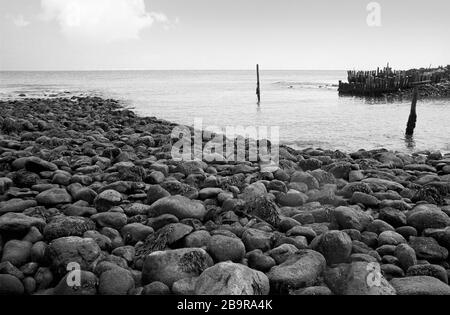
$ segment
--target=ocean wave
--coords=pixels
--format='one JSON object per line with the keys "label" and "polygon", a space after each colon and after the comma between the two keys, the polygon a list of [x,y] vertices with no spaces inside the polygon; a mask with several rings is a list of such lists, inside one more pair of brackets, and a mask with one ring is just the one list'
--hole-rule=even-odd
{"label": "ocean wave", "polygon": [[66,90],[44,89],[28,89],[24,88],[26,89],[22,89],[16,90],[17,89],[12,89],[8,91],[4,91],[0,92],[0,99],[5,100],[25,98],[33,98],[31,99],[41,98],[45,99],[50,98],[57,98],[77,96],[103,96],[101,93],[92,91],[93,92],[88,92],[80,90]]}

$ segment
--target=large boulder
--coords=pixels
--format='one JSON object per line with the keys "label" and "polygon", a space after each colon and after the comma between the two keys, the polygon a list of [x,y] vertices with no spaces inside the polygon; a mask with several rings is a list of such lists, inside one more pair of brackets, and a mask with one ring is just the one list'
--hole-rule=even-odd
{"label": "large boulder", "polygon": [[379,246],[388,245],[398,245],[403,243],[407,243],[404,237],[398,233],[393,231],[384,231],[379,235],[378,240],[378,244]]}
{"label": "large boulder", "polygon": [[398,260],[399,265],[406,271],[412,266],[416,265],[417,263],[417,259],[416,254],[413,248],[412,248],[407,244],[401,244],[396,247],[394,254],[395,256]]}
{"label": "large boulder", "polygon": [[194,293],[197,295],[218,295],[222,296],[229,295],[268,295],[270,290],[269,281],[266,275],[262,272],[251,269],[248,267],[243,265],[230,262],[223,262],[205,270],[196,281]]}
{"label": "large boulder", "polygon": [[41,230],[45,225],[45,221],[40,218],[32,217],[25,215],[21,213],[14,213],[10,212],[12,213],[7,213],[1,216],[0,217],[0,233],[24,233],[28,231],[32,227],[36,227]]}
{"label": "large boulder", "polygon": [[395,290],[382,275],[380,266],[378,263],[370,262],[354,262],[350,264],[341,264],[334,268],[328,268],[324,274],[325,282],[335,295],[394,295],[396,294]]}
{"label": "large boulder", "polygon": [[159,185],[152,185],[148,188],[147,195],[147,199],[146,201],[148,205],[151,205],[158,200],[170,196],[170,193],[163,188]]}
{"label": "large boulder", "polygon": [[44,237],[50,241],[58,238],[72,236],[77,236],[81,237],[87,231],[91,230],[95,230],[95,223],[91,220],[87,218],[81,217],[60,216],[53,219],[45,226],[44,231]]}
{"label": "large boulder", "polygon": [[243,259],[246,252],[244,243],[240,239],[236,237],[230,237],[223,235],[213,235],[209,240],[207,247],[207,251],[216,262],[228,261],[239,262]]}
{"label": "large boulder", "polygon": [[291,289],[295,289],[302,288],[314,285],[324,270],[326,265],[326,261],[322,254],[312,250],[300,250],[286,260],[283,264],[273,267],[267,274],[270,281],[271,289],[272,293],[286,293]]}
{"label": "large boulder", "polygon": [[434,277],[438,279],[447,284],[448,284],[448,277],[447,270],[443,267],[439,265],[427,264],[422,264],[424,265],[419,265],[411,266],[407,271],[407,276],[429,276]]}
{"label": "large boulder", "polygon": [[389,207],[388,207],[381,209],[379,213],[379,219],[386,222],[394,227],[399,227],[404,226],[407,224],[406,215],[401,210]]}
{"label": "large boulder", "polygon": [[373,193],[368,184],[360,182],[354,182],[346,185],[339,193],[345,197],[346,198],[351,198],[355,192],[360,192],[364,193],[371,194]]}
{"label": "large boulder", "polygon": [[[55,164],[41,159],[33,156],[34,157],[26,157],[24,162],[24,166],[26,170],[31,172],[38,173],[48,171],[56,171],[58,168]],[[13,162],[13,164],[17,162],[17,160]]]}
{"label": "large boulder", "polygon": [[13,182],[10,178],[6,177],[1,177],[0,180],[0,195],[2,195],[6,192],[7,192],[10,187],[12,186]]}
{"label": "large boulder", "polygon": [[383,152],[374,156],[374,158],[389,167],[399,168],[403,168],[404,164],[403,160],[399,157],[393,152]]}
{"label": "large boulder", "polygon": [[63,277],[54,290],[54,294],[59,296],[70,295],[80,295],[84,296],[91,295],[96,295],[97,293],[98,278],[91,272],[81,270],[79,274],[80,285],[70,283],[78,277],[70,272],[64,277]]}
{"label": "large boulder", "polygon": [[36,200],[24,200],[16,198],[14,198],[7,201],[4,201],[0,202],[0,215],[11,212],[22,212],[26,210],[27,209],[37,206],[37,204]]}
{"label": "large boulder", "polygon": [[21,170],[14,173],[13,177],[14,183],[16,187],[25,188],[30,188],[38,183],[40,179],[39,175],[36,174],[31,172],[28,172],[24,170]]}
{"label": "large boulder", "polygon": [[3,295],[23,295],[24,293],[24,287],[21,281],[16,277],[12,275],[6,274],[0,274],[0,296]]}
{"label": "large boulder", "polygon": [[371,190],[375,192],[391,190],[400,192],[400,191],[404,190],[405,187],[399,183],[389,180],[378,178],[367,178],[362,180],[362,182],[368,184]]}
{"label": "large boulder", "polygon": [[352,204],[361,204],[367,207],[378,207],[380,203],[380,201],[374,196],[361,192],[355,192],[352,196],[349,202]]}
{"label": "large boulder", "polygon": [[309,189],[319,189],[320,185],[316,178],[312,175],[310,173],[297,171],[291,175],[291,182],[298,183],[303,183],[307,185]]}
{"label": "large boulder", "polygon": [[68,263],[79,263],[81,270],[89,271],[93,271],[98,261],[101,257],[101,249],[93,239],[87,238],[83,239],[83,238],[71,236],[72,237],[65,237],[57,239],[50,243],[46,251],[46,255],[51,263],[51,266],[55,273],[61,276],[65,275],[67,272]]}
{"label": "large boulder", "polygon": [[154,252],[147,256],[145,260],[142,272],[142,281],[144,285],[157,281],[161,282],[171,287],[173,283],[184,278],[197,277],[205,270],[213,265],[213,261],[212,259],[205,250],[198,248],[170,250],[164,251]]}
{"label": "large boulder", "polygon": [[320,235],[315,239],[314,239],[311,245],[311,248],[319,252],[324,256],[326,260],[328,265],[338,264],[341,263],[348,262],[350,255],[352,251],[352,240],[348,234],[344,232],[340,231],[330,231]]}
{"label": "large boulder", "polygon": [[91,217],[92,220],[100,227],[110,227],[119,230],[127,224],[127,215],[123,213],[117,212],[102,212],[104,213],[99,213],[92,216]]}
{"label": "large boulder", "polygon": [[251,202],[254,200],[267,195],[267,190],[264,184],[260,182],[256,182],[246,187],[243,191],[241,198],[247,202]]}
{"label": "large boulder", "polygon": [[438,207],[434,205],[430,204],[422,204],[417,206],[407,214],[407,224],[416,228],[419,232],[424,230],[428,228],[444,228],[450,225],[450,220],[449,216]]}
{"label": "large boulder", "polygon": [[36,200],[40,205],[49,206],[55,206],[60,204],[64,204],[71,203],[72,201],[72,196],[68,193],[66,189],[60,188],[54,188],[42,192],[38,195],[36,196]]}
{"label": "large boulder", "polygon": [[242,235],[242,240],[248,252],[256,249],[260,249],[264,252],[270,250],[272,246],[273,233],[268,232],[256,229],[251,228],[246,230]]}
{"label": "large boulder", "polygon": [[285,243],[267,252],[267,256],[268,255],[274,259],[277,265],[284,263],[287,259],[298,251],[297,247],[291,244],[287,244]]}
{"label": "large boulder", "polygon": [[2,262],[9,262],[15,266],[19,267],[30,261],[32,243],[26,241],[14,240],[10,240],[4,245],[3,249]]}
{"label": "large boulder", "polygon": [[135,284],[134,280],[131,274],[128,270],[118,267],[103,272],[100,276],[98,290],[100,295],[126,295],[134,288]]}
{"label": "large boulder", "polygon": [[119,205],[122,201],[122,196],[119,192],[115,190],[110,189],[104,191],[97,195],[94,202],[96,207],[99,212],[104,212],[109,210],[113,207]]}
{"label": "large boulder", "polygon": [[340,229],[354,229],[362,231],[373,221],[373,218],[367,213],[358,208],[346,207],[342,206],[337,208],[332,211],[332,219],[337,225]]}
{"label": "large boulder", "polygon": [[190,185],[186,183],[182,183],[177,180],[167,180],[160,184],[163,189],[164,189],[168,192],[173,196],[179,195],[182,196],[186,197],[190,199],[197,199],[198,197],[198,191],[195,187]]}
{"label": "large boulder", "polygon": [[431,237],[437,240],[440,245],[443,246],[449,250],[450,250],[450,227],[448,227],[444,229],[428,229],[424,231],[424,236]]}
{"label": "large boulder", "polygon": [[171,214],[175,216],[180,220],[184,219],[191,218],[202,220],[206,213],[205,207],[202,202],[196,200],[192,200],[188,198],[183,196],[178,195],[176,196],[171,196],[160,199],[153,203],[148,211],[148,215],[153,217],[158,216],[164,214]]}
{"label": "large boulder", "polygon": [[144,241],[150,234],[154,233],[154,229],[146,225],[139,223],[132,223],[122,227],[121,231],[120,231],[125,243],[133,245],[140,241]]}
{"label": "large boulder", "polygon": [[188,235],[193,231],[193,227],[191,226],[180,223],[172,223],[165,226],[153,233],[148,236],[143,243],[137,244],[136,247],[135,264],[141,267],[148,255],[154,252],[169,250],[169,246],[181,240]]}
{"label": "large boulder", "polygon": [[308,196],[305,194],[292,189],[285,193],[280,193],[277,197],[277,202],[281,205],[279,206],[293,207],[297,207],[301,206],[306,203],[307,199],[308,201]]}
{"label": "large boulder", "polygon": [[396,289],[398,295],[450,295],[450,286],[441,281],[436,278],[428,276],[411,276],[413,277],[400,278],[396,278],[390,281],[391,285]]}
{"label": "large boulder", "polygon": [[433,238],[429,237],[410,237],[409,245],[413,248],[416,253],[418,259],[424,259],[432,262],[435,261],[442,261],[448,258],[449,253],[447,249],[439,245],[437,241]]}
{"label": "large boulder", "polygon": [[252,199],[245,200],[244,211],[248,214],[257,217],[262,220],[274,226],[278,226],[281,219],[280,216],[280,210],[275,202],[267,195],[263,195]]}

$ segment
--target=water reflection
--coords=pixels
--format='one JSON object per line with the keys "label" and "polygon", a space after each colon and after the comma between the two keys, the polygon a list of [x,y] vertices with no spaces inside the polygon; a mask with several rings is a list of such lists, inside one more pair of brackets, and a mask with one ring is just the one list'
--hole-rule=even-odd
{"label": "water reflection", "polygon": [[410,150],[414,150],[416,147],[416,143],[414,139],[414,136],[405,136],[404,142],[405,141],[406,148]]}
{"label": "water reflection", "polygon": [[346,99],[356,101],[360,103],[371,105],[375,105],[382,104],[380,105],[399,103],[407,102],[408,98],[404,97],[400,95],[400,96],[387,95],[378,97],[362,96],[357,96],[339,95],[340,100],[341,99]]}

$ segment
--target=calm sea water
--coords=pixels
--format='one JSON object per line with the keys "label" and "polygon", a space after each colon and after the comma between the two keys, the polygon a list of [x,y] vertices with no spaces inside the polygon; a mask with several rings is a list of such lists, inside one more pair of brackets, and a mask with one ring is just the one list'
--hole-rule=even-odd
{"label": "calm sea water", "polygon": [[337,81],[346,79],[346,71],[261,71],[262,101],[259,108],[256,103],[256,75],[254,71],[94,71],[90,72],[0,72],[0,98],[14,98],[24,93],[27,97],[53,97],[73,94],[96,95],[120,99],[141,115],[153,116],[184,124],[192,125],[195,118],[202,118],[205,125],[216,125],[222,128],[229,126],[279,126],[281,142],[300,148],[318,147],[351,151],[365,149],[385,148],[402,151],[414,151],[434,148],[450,153],[450,103],[449,99],[420,100],[418,106],[418,120],[414,144],[405,142],[404,133],[409,113],[410,101],[381,99],[371,100],[353,97],[339,97],[337,91]]}

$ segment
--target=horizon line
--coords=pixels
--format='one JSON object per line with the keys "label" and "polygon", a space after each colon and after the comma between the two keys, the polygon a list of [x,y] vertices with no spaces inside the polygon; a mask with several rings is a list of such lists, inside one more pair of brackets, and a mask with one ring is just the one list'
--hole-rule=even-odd
{"label": "horizon line", "polygon": [[[255,63],[255,68],[193,68],[181,68],[177,69],[173,68],[144,68],[140,69],[132,68],[124,68],[102,69],[0,69],[0,72],[108,72],[131,71],[255,71],[256,65]],[[264,68],[260,63],[260,71],[348,71],[352,70],[363,71],[367,71],[376,70],[376,67],[372,68],[368,67],[352,67],[345,69],[330,68],[326,69],[300,68],[276,68],[272,67]],[[395,70],[404,70],[419,69],[423,68],[425,69],[430,68],[429,66],[427,67],[421,66],[423,67],[398,67],[400,68],[391,67]],[[450,63],[447,65],[437,65],[431,66],[431,68],[445,67],[450,65]],[[380,70],[381,69],[386,66],[379,66]]]}
{"label": "horizon line", "polygon": [[[184,68],[174,69],[170,68],[164,69],[160,69],[156,68],[152,69],[122,69],[117,69],[12,69],[0,69],[0,72],[92,72],[96,71],[100,72],[113,71],[253,71],[256,69],[250,68],[233,68],[229,69],[223,68]],[[260,68],[261,71],[348,71],[343,69],[304,69],[294,68],[290,69],[282,68]]]}

